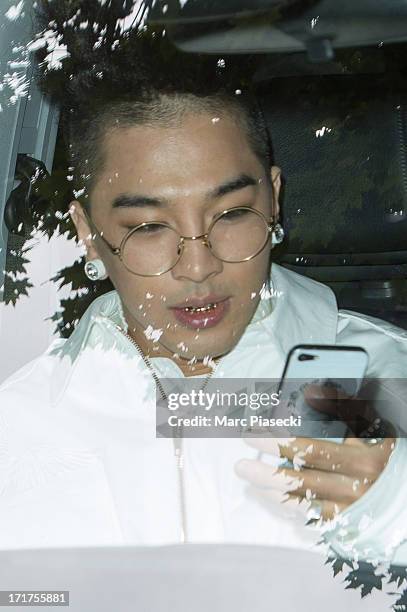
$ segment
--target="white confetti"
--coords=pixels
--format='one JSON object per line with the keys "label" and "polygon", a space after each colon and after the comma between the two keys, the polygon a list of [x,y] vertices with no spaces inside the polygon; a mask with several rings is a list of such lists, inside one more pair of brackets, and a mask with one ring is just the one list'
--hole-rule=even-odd
{"label": "white confetti", "polygon": [[208,355],[209,356],[205,356],[203,360],[203,365],[208,366],[210,366],[213,370],[216,366],[216,364],[210,356]]}
{"label": "white confetti", "polygon": [[20,17],[22,13],[24,5],[24,0],[20,0],[20,2],[16,5],[11,6],[7,12],[5,14],[6,18],[10,20],[10,21],[14,21]]}
{"label": "white confetti", "polygon": [[146,337],[154,342],[158,342],[160,338],[163,333],[163,329],[155,329],[150,325],[144,330],[144,334]]}
{"label": "white confetti", "polygon": [[326,134],[328,134],[332,132],[332,129],[326,126],[323,126],[323,127],[315,131],[317,132],[315,132],[317,139],[318,137],[322,137]]}
{"label": "white confetti", "polygon": [[123,18],[117,20],[117,26],[120,30],[120,33],[123,34],[135,28],[139,28],[143,26],[145,21],[146,15],[143,9],[144,5],[145,7],[144,0],[135,0],[130,14]]}

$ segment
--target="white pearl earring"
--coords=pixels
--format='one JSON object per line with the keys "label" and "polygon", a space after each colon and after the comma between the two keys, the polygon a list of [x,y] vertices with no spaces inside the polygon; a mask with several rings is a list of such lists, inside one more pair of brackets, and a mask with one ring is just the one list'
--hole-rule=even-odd
{"label": "white pearl earring", "polygon": [[271,235],[271,241],[272,245],[276,245],[281,243],[283,241],[285,234],[284,230],[280,223],[276,223],[273,225],[273,229]]}
{"label": "white pearl earring", "polygon": [[85,273],[87,278],[93,281],[98,281],[103,280],[107,278],[107,274],[106,269],[102,260],[100,259],[93,259],[93,260],[86,262],[84,268]]}

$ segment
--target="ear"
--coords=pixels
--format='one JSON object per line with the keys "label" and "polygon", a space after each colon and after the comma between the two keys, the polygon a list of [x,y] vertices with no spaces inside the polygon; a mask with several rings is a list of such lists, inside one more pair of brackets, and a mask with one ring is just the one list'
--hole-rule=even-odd
{"label": "ear", "polygon": [[278,219],[280,210],[279,203],[279,198],[281,186],[281,169],[276,166],[272,166],[270,172],[272,186],[273,198],[273,217],[275,221]]}
{"label": "ear", "polygon": [[69,211],[77,232],[78,239],[85,245],[86,251],[86,260],[89,261],[100,257],[92,237],[92,232],[84,212],[81,204],[75,200],[70,203]]}

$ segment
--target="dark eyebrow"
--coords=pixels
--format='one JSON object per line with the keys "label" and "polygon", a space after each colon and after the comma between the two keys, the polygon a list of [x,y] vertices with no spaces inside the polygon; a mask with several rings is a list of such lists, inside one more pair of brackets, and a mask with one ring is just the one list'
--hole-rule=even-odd
{"label": "dark eyebrow", "polygon": [[257,186],[258,182],[256,179],[246,174],[241,174],[241,175],[222,184],[209,193],[209,198],[213,199],[220,198],[231,193],[245,188],[249,186]]}
{"label": "dark eyebrow", "polygon": [[161,199],[143,195],[121,194],[114,198],[112,204],[112,208],[120,208],[143,207],[164,207],[167,203]]}
{"label": "dark eyebrow", "polygon": [[[167,204],[167,200],[144,195],[134,194],[128,194],[124,193],[115,197],[112,203],[112,208],[153,207],[165,207]],[[237,177],[227,181],[209,192],[207,196],[210,199],[217,199],[236,191],[243,189],[249,186],[256,186],[259,182],[254,178],[246,174],[242,174]]]}

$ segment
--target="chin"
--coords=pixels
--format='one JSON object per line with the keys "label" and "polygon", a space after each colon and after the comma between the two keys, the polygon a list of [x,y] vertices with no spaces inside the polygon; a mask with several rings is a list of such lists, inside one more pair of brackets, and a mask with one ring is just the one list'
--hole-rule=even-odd
{"label": "chin", "polygon": [[182,359],[189,360],[194,357],[196,360],[201,361],[208,358],[215,359],[219,358],[226,354],[231,350],[232,350],[234,345],[230,343],[230,338],[229,341],[225,341],[224,343],[220,343],[219,340],[215,343],[195,341],[195,345],[192,343],[186,345],[190,347],[187,352],[179,350],[180,348],[174,349]]}
{"label": "chin", "polygon": [[[219,325],[209,329],[194,330],[178,328],[175,334],[173,330],[162,335],[160,342],[165,349],[185,360],[188,361],[194,358],[199,361],[209,357],[213,359],[219,358],[231,351],[238,342],[244,332],[247,323],[243,324],[238,325],[235,319],[235,324]],[[185,346],[189,350],[184,350]]]}

